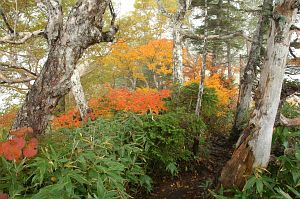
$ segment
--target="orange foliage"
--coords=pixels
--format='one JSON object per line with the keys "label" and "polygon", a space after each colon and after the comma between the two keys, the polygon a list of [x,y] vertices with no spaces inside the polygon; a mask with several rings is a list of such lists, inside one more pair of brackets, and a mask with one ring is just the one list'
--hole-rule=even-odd
{"label": "orange foliage", "polygon": [[26,138],[28,134],[32,134],[33,132],[32,128],[24,127],[11,132],[9,133],[13,136],[15,136],[11,139],[3,142],[0,142],[0,156],[4,156],[7,160],[14,160],[19,161],[22,157],[26,157],[30,158],[36,156],[37,153],[38,141],[36,138],[33,138],[26,140]]}
{"label": "orange foliage", "polygon": [[236,87],[230,88],[228,88],[226,80],[223,80],[221,75],[219,74],[213,74],[213,75],[206,78],[205,81],[205,86],[209,87],[210,88],[214,88],[218,97],[220,105],[222,106],[226,106],[230,104],[231,100],[235,98],[237,94],[237,89]]}
{"label": "orange foliage", "polygon": [[[166,107],[163,99],[170,96],[170,90],[163,90],[159,91],[152,89],[138,89],[135,91],[131,91],[127,89],[123,88],[116,89],[108,88],[108,92],[105,96],[98,98],[94,98],[89,101],[89,106],[93,111],[86,116],[88,117],[83,120],[85,121],[89,119],[94,120],[98,117],[103,116],[110,116],[112,113],[112,111],[128,111],[136,113],[143,114],[150,112],[157,114],[161,111],[166,110]],[[54,119],[52,123],[55,128],[63,128],[80,127],[81,123],[78,111],[73,109],[68,112]]]}
{"label": "orange foliage", "polygon": [[148,69],[156,73],[157,74],[161,74],[165,75],[172,74],[172,54],[173,44],[172,40],[162,39],[158,40],[153,40],[148,43],[148,44],[141,46],[136,49],[138,51],[138,55],[137,59],[140,64],[143,65],[147,66]]}
{"label": "orange foliage", "polygon": [[0,128],[4,128],[9,129],[11,127],[14,120],[16,116],[17,112],[17,110],[13,110],[13,111],[8,112],[4,114],[0,115]]}

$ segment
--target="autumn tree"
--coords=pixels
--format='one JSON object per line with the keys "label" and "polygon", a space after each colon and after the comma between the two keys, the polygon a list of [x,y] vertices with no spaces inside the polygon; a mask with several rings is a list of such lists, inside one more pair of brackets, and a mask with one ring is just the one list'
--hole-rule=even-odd
{"label": "autumn tree", "polygon": [[294,22],[298,9],[300,5],[300,1],[296,0],[286,0],[282,1],[276,1],[274,7],[272,17],[270,20],[270,31],[268,39],[266,52],[268,52],[262,68],[260,81],[256,95],[257,100],[255,109],[250,120],[249,125],[244,131],[239,140],[237,147],[232,156],[231,160],[228,161],[222,171],[221,177],[221,181],[224,187],[232,187],[236,186],[242,188],[245,182],[245,176],[250,175],[253,169],[262,167],[263,168],[267,167],[270,157],[273,128],[280,99],[280,91],[282,87],[289,49],[291,37],[291,33],[290,29]]}
{"label": "autumn tree", "polygon": [[61,1],[57,0],[49,1],[43,1],[37,0],[36,5],[47,16],[47,24],[45,29],[39,29],[28,32],[17,32],[14,34],[7,34],[0,38],[1,43],[19,44],[27,41],[35,37],[43,36],[47,39],[48,47],[48,56],[39,76],[37,78],[26,97],[25,101],[13,125],[13,129],[28,126],[33,128],[35,134],[39,134],[43,132],[47,126],[48,120],[50,114],[56,106],[58,102],[71,88],[71,79],[78,61],[81,57],[85,49],[99,42],[107,42],[112,41],[117,29],[114,23],[115,16],[111,23],[111,28],[107,31],[104,30],[103,15],[108,6],[111,1],[105,0],[96,0],[78,1],[70,8],[67,16],[64,22],[64,13]]}
{"label": "autumn tree", "polygon": [[[172,74],[172,50],[173,42],[170,40],[165,39],[161,39],[159,40],[155,40],[151,41],[145,45],[140,46],[137,50],[139,54],[138,58],[137,59],[138,63],[142,66],[146,66],[146,70],[150,71],[150,78],[153,77],[152,82],[154,83],[154,87],[158,89],[161,89],[165,87],[170,78],[169,78]],[[149,78],[148,82],[151,82]],[[144,75],[147,76],[147,74]]]}
{"label": "autumn tree", "polygon": [[133,46],[146,45],[149,41],[153,40],[162,39],[163,35],[168,28],[168,19],[157,12],[157,5],[155,0],[135,0],[134,6],[134,10],[123,16],[119,20],[119,25],[121,30],[116,36],[117,39],[125,40],[129,45]]}
{"label": "autumn tree", "polygon": [[177,8],[176,12],[172,13],[167,11],[161,0],[157,0],[157,2],[160,12],[165,16],[170,19],[172,28],[173,46],[173,81],[181,85],[184,81],[183,70],[183,37],[182,33],[181,33],[184,20],[186,17],[188,11],[191,4],[191,0],[177,0]]}

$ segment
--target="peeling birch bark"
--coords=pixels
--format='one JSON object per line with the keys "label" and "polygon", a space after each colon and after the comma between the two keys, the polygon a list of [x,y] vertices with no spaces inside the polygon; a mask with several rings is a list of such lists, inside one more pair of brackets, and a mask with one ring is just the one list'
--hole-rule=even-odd
{"label": "peeling birch bark", "polygon": [[262,59],[261,56],[261,51],[263,40],[264,34],[265,36],[264,26],[268,20],[268,17],[264,14],[266,10],[270,10],[270,6],[272,9],[272,0],[264,0],[262,8],[262,12],[255,32],[253,38],[249,55],[249,58],[241,77],[241,82],[239,92],[239,97],[237,107],[237,111],[235,116],[235,120],[230,139],[232,143],[236,142],[238,138],[242,132],[245,124],[247,124],[247,118],[252,98],[252,91],[255,78],[255,68],[261,65],[260,63]]}
{"label": "peeling birch bark", "polygon": [[241,189],[244,185],[246,176],[251,174],[251,173],[254,168],[267,167],[270,157],[273,128],[278,107],[280,99],[280,93],[282,86],[287,59],[289,51],[288,49],[290,44],[291,36],[290,28],[294,22],[298,8],[294,5],[299,5],[299,0],[283,0],[274,5],[273,16],[271,20],[271,28],[267,44],[267,57],[264,62],[258,89],[257,98],[257,105],[250,120],[249,127],[245,129],[240,139],[240,143],[234,152],[231,159],[227,162],[222,171],[221,176],[221,183],[226,188],[238,186]]}
{"label": "peeling birch bark", "polygon": [[81,84],[79,71],[76,69],[75,69],[73,74],[71,78],[71,91],[74,97],[76,102],[76,106],[79,110],[81,118],[83,119],[86,117],[89,108],[86,100],[85,97],[82,85]]}

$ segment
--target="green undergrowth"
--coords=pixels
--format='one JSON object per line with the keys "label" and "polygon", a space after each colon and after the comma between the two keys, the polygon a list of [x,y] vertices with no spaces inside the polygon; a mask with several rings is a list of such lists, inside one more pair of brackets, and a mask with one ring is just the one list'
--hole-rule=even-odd
{"label": "green undergrowth", "polygon": [[162,169],[175,175],[179,172],[178,165],[180,161],[187,161],[193,159],[194,155],[191,151],[194,136],[200,136],[205,129],[205,124],[191,114],[180,112],[171,112],[158,115],[138,115],[131,113],[119,113],[111,119],[99,119],[91,121],[82,128],[66,129],[50,132],[41,139],[38,156],[31,159],[25,159],[18,163],[8,161],[3,158],[0,159],[0,192],[8,193],[11,198],[35,198],[39,199],[76,198],[126,198],[142,189],[149,192],[152,188],[152,180],[150,174],[158,170]]}

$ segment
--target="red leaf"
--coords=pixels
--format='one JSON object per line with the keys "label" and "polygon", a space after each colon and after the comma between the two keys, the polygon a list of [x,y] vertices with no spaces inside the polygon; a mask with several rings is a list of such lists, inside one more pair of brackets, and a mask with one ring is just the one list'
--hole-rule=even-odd
{"label": "red leaf", "polygon": [[26,142],[24,138],[22,137],[15,137],[17,138],[13,138],[12,140],[9,140],[11,146],[14,147],[15,147],[21,150],[22,149],[25,147]]}
{"label": "red leaf", "polygon": [[26,134],[33,133],[33,129],[30,127],[24,127],[17,129],[9,133],[12,135],[18,137],[24,137]]}
{"label": "red leaf", "polygon": [[30,158],[36,156],[38,151],[37,150],[36,146],[28,145],[23,149],[23,155],[26,157]]}
{"label": "red leaf", "polygon": [[9,198],[7,193],[4,193],[0,194],[0,199],[8,199]]}
{"label": "red leaf", "polygon": [[10,142],[11,140],[2,144],[3,149],[3,153],[6,159],[9,160],[18,160],[21,156],[22,154],[21,149],[20,149],[14,145],[9,144],[12,142]]}
{"label": "red leaf", "polygon": [[28,141],[28,145],[35,147],[39,146],[38,145],[38,139],[36,138],[32,138]]}

